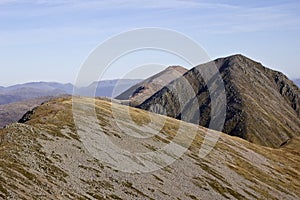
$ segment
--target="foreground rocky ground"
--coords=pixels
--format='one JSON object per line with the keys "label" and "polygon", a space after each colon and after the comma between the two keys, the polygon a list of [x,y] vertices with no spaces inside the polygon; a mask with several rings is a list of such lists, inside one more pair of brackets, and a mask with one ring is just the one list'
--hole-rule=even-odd
{"label": "foreground rocky ground", "polygon": [[[72,112],[72,98],[60,98],[48,102],[27,113],[20,122],[8,126],[0,131],[0,199],[244,199],[300,199],[300,141],[299,137],[295,137],[281,148],[275,149],[256,145],[235,137],[208,130],[202,127],[145,111],[100,100],[95,100],[87,98],[76,98],[76,111]],[[99,134],[103,134],[117,147],[124,150],[112,155],[111,149],[98,147],[96,139]],[[140,156],[136,152],[146,153],[157,151],[164,160],[176,160],[167,166],[161,159],[149,156]],[[162,148],[171,144],[180,149],[188,148],[182,156]],[[131,169],[118,165],[120,159],[131,164],[136,170]],[[90,151],[93,146],[100,149],[102,157],[97,157],[97,152]],[[203,158],[198,157],[200,150],[209,154]],[[220,136],[215,146],[209,138],[214,138]],[[94,115],[99,120],[95,123]],[[204,143],[208,137],[208,143]]]}

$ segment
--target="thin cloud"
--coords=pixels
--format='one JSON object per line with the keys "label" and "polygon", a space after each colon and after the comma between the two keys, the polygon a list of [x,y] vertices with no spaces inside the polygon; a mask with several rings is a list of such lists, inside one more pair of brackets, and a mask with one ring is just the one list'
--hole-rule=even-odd
{"label": "thin cloud", "polygon": [[[205,16],[201,15],[195,16],[196,20],[193,21],[198,21],[199,23],[192,26],[191,28],[201,28],[206,32],[217,34],[241,33],[246,32],[268,31],[285,30],[300,30],[300,20],[298,12],[300,5],[299,3],[290,3],[288,4],[282,4],[274,6],[256,7],[245,7],[241,6],[230,10],[222,10],[221,12],[209,13]],[[191,16],[186,16],[187,19]]]}
{"label": "thin cloud", "polygon": [[[29,5],[33,6],[45,6],[43,7],[38,7],[44,12],[34,12],[38,15],[44,14],[44,15],[55,12],[67,12],[82,11],[91,10],[89,11],[98,10],[109,10],[132,9],[192,9],[214,9],[218,8],[227,9],[233,9],[238,7],[228,4],[214,3],[194,1],[171,0],[159,1],[151,0],[147,1],[131,0],[113,0],[107,1],[88,0],[84,1],[76,0],[52,0],[54,1],[46,0],[4,0],[0,1],[0,6],[15,5],[19,4],[24,6]],[[32,12],[27,14],[33,14]],[[3,12],[7,15],[8,13]]]}
{"label": "thin cloud", "polygon": [[[117,0],[107,1],[85,0],[87,1],[71,0],[0,0],[0,18],[9,19],[1,21],[6,21],[18,19],[39,20],[38,16],[47,16],[46,20],[54,16],[63,20],[57,20],[57,24],[38,23],[39,27],[19,28],[14,26],[13,30],[4,29],[0,32],[3,42],[13,40],[12,34],[17,39],[21,35],[35,35],[40,36],[49,35],[48,33],[59,33],[57,37],[61,38],[78,35],[85,36],[91,36],[91,32],[98,33],[105,29],[111,29],[111,26],[120,27],[126,30],[136,27],[151,26],[156,26],[165,27],[182,30],[187,29],[201,30],[204,32],[216,34],[224,34],[250,32],[277,30],[298,30],[300,27],[300,19],[297,11],[300,7],[300,3],[288,3],[271,6],[251,7],[244,5],[236,5],[217,3],[210,3],[207,1],[184,1],[180,0],[150,1],[143,1],[133,0],[121,1]],[[70,21],[70,18],[74,12],[74,17],[79,13],[84,19]],[[118,12],[112,11],[127,11],[135,8],[137,12],[129,12],[123,15],[118,15]],[[51,38],[51,34],[49,37],[40,37],[45,39]],[[20,4],[14,8],[13,4]],[[64,20],[69,17],[69,21]],[[7,40],[2,38],[9,38]]]}

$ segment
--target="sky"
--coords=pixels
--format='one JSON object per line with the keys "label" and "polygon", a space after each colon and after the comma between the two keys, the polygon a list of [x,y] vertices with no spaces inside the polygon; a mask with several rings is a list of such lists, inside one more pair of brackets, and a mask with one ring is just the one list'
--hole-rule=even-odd
{"label": "sky", "polygon": [[[177,31],[189,37],[198,43],[207,53],[211,59],[228,56],[234,54],[242,54],[255,60],[270,68],[281,71],[291,78],[300,78],[300,64],[299,57],[300,37],[300,2],[296,0],[237,1],[195,0],[176,0],[150,1],[128,0],[123,1],[117,0],[104,1],[88,0],[83,1],[75,0],[0,0],[0,85],[5,86],[32,81],[42,81],[75,82],[77,76],[83,63],[97,46],[113,36],[133,29],[149,27],[155,27]],[[149,51],[133,55],[119,60],[102,78],[107,79],[123,78],[125,74],[131,73],[135,66],[150,63],[158,63],[162,66],[175,65],[182,65],[187,68],[192,68],[187,63],[175,56]],[[157,72],[154,70],[149,70],[149,74]],[[146,78],[133,76],[132,78]]]}

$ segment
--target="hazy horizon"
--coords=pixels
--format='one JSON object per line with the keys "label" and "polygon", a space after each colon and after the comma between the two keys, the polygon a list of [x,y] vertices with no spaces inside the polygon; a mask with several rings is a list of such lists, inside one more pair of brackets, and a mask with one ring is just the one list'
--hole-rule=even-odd
{"label": "hazy horizon", "polygon": [[[31,80],[23,82],[16,82],[15,84],[5,85],[0,85],[0,87],[8,87],[20,84],[20,85],[28,83],[37,83],[41,82],[52,83],[71,84],[75,85],[75,82],[73,81],[67,82],[55,80],[50,79],[48,80]],[[142,80],[152,76],[159,72],[159,70],[149,73],[149,76],[145,76],[141,78],[135,77],[126,77],[125,79],[137,80],[138,79]],[[86,87],[92,84],[93,82],[98,81],[108,81],[119,80],[123,78],[111,78],[113,79],[108,79],[94,80],[88,83],[89,84],[80,85],[80,87]],[[292,78],[288,77],[292,80],[300,80],[300,78]],[[167,65],[166,68],[168,67]],[[283,71],[282,73],[284,73]]]}

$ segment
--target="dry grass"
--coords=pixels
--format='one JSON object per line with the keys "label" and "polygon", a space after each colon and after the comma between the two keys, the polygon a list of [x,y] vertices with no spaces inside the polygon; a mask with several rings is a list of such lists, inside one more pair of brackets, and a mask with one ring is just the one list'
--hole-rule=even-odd
{"label": "dry grass", "polygon": [[[220,139],[211,153],[202,160],[198,156],[207,129],[166,117],[158,115],[141,110],[111,103],[106,101],[96,100],[95,108],[99,124],[111,139],[122,141],[127,138],[115,127],[114,111],[118,111],[118,119],[128,126],[128,130],[135,132],[141,131],[133,127],[160,127],[159,133],[144,141],[141,146],[149,151],[155,151],[161,147],[157,144],[168,145],[171,141],[189,149],[185,154],[173,164],[154,173],[138,175],[130,175],[123,173],[100,161],[94,161],[86,151],[76,131],[72,113],[72,100],[68,98],[60,98],[45,104],[35,109],[29,121],[24,125],[17,124],[0,131],[0,174],[5,174],[0,176],[0,198],[7,197],[11,192],[20,196],[24,195],[24,199],[29,199],[31,192],[37,192],[35,188],[41,188],[40,192],[46,194],[49,199],[59,196],[65,199],[87,199],[91,197],[98,199],[127,199],[135,196],[144,199],[154,199],[158,196],[162,198],[171,197],[177,197],[181,199],[189,198],[193,199],[202,197],[213,198],[209,195],[218,195],[222,198],[249,199],[275,199],[279,196],[294,199],[300,196],[300,155],[299,150],[300,139],[296,138],[280,149],[273,149],[252,144],[241,139],[229,136],[221,133]],[[83,104],[92,105],[92,99],[79,98]],[[62,187],[65,191],[63,195],[57,193]],[[45,149],[46,143],[50,148],[49,153]],[[191,144],[189,139],[195,134]],[[79,184],[81,189],[74,189]],[[67,146],[69,151],[63,151]],[[98,186],[97,190],[92,189]],[[31,163],[26,163],[27,159]],[[57,145],[59,142],[62,146]]]}

